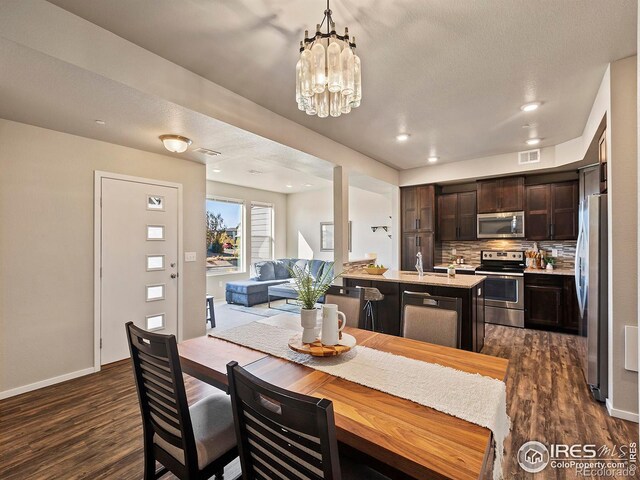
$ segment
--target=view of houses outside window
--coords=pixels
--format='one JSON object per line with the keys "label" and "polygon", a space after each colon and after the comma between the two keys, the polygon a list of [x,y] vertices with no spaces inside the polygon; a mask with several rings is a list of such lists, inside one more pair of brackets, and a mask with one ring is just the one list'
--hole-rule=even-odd
{"label": "view of houses outside window", "polygon": [[274,240],[273,236],[274,220],[274,210],[273,205],[261,203],[251,203],[251,264],[261,261],[272,260],[274,256]]}
{"label": "view of houses outside window", "polygon": [[217,273],[221,274],[238,273],[243,271],[241,242],[244,205],[242,201],[216,198],[206,198],[206,232],[207,254],[206,264],[208,273]]}

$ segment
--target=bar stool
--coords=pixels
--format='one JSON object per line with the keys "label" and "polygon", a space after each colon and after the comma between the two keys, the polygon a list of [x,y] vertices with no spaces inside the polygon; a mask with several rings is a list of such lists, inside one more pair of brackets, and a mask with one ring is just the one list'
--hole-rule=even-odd
{"label": "bar stool", "polygon": [[365,293],[364,294],[365,306],[364,304],[365,318],[365,323],[364,321],[365,328],[373,331],[377,331],[376,329],[375,322],[374,307],[372,302],[376,302],[380,301],[384,299],[384,295],[377,288],[371,287],[356,287],[359,288],[363,288]]}
{"label": "bar stool", "polygon": [[214,296],[210,295],[206,295],[206,312],[205,325],[209,320],[211,323],[211,328],[214,328],[216,326],[215,321],[214,300]]}

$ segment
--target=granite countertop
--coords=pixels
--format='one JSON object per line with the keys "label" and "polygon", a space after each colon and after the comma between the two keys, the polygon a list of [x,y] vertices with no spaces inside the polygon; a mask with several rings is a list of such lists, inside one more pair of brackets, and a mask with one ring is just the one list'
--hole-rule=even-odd
{"label": "granite countertop", "polygon": [[395,271],[389,270],[383,275],[371,275],[361,271],[357,271],[341,275],[344,278],[402,283],[420,284],[438,286],[470,289],[483,282],[486,277],[481,275],[459,275],[449,278],[447,274],[427,272],[420,278],[416,272],[410,271]]}
{"label": "granite countertop", "polygon": [[554,275],[559,275],[574,276],[576,272],[572,269],[564,268],[557,268],[552,270],[527,268],[525,271],[525,274],[531,274]]}
{"label": "granite countertop", "polygon": [[[455,264],[456,271],[457,270],[461,270],[470,271],[478,269],[481,266],[477,264],[468,264],[464,263],[466,264]],[[450,264],[439,264],[434,266],[434,268],[447,269],[449,265]]]}

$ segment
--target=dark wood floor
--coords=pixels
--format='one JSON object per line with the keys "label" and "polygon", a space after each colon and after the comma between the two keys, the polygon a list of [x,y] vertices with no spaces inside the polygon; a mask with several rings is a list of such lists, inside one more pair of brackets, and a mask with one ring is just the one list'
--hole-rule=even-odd
{"label": "dark wood floor", "polygon": [[582,359],[585,353],[585,338],[576,336],[540,331],[488,325],[483,353],[508,358],[510,362],[507,380],[507,393],[509,413],[512,420],[512,431],[506,443],[504,474],[505,479],[564,479],[577,478],[568,470],[555,470],[549,467],[535,475],[524,472],[518,465],[516,455],[521,445],[530,440],[536,440],[546,444],[555,443],[607,445],[611,447],[638,441],[638,424],[613,418],[608,415],[604,405],[593,400],[586,385],[582,367]]}
{"label": "dark wood floor", "polygon": [[[142,471],[142,433],[135,389],[129,363],[125,362],[105,367],[101,372],[23,395],[0,401],[0,479],[14,479],[140,479]],[[547,442],[613,444],[627,443],[638,439],[638,425],[610,418],[603,407],[589,398],[580,367],[580,345],[578,337],[551,333],[489,326],[484,353],[509,358],[511,363],[507,381],[510,415],[513,421],[513,429],[506,445],[505,479],[533,478],[537,479],[574,478],[549,468],[535,476],[522,472],[515,460],[515,454],[522,443],[531,439]],[[190,401],[196,401],[213,389],[187,376],[186,383]]]}

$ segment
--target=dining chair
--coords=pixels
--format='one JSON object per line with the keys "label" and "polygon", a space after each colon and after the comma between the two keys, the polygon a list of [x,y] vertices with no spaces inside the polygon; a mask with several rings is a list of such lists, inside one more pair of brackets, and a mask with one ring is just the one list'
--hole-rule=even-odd
{"label": "dining chair", "polygon": [[365,303],[364,297],[365,293],[364,289],[338,286],[332,284],[328,289],[324,297],[324,304],[338,304],[338,310],[344,313],[346,318],[346,325],[350,327],[359,328],[364,328],[365,313],[364,309]]}
{"label": "dining chair", "polygon": [[312,397],[283,389],[258,378],[234,362],[227,363],[227,373],[241,464],[243,480],[292,478],[314,480],[366,479],[371,480],[389,480],[385,476],[365,465],[359,464],[346,457],[339,456],[333,407],[332,401]]}
{"label": "dining chair", "polygon": [[456,348],[460,348],[461,340],[461,318],[462,304],[461,299],[448,297],[434,296],[427,293],[421,293],[405,291],[402,298],[401,335],[404,337],[425,342]]}
{"label": "dining chair", "polygon": [[[144,480],[160,478],[169,471],[180,479],[207,479],[215,475],[215,479],[223,479],[223,468],[238,456],[230,398],[224,392],[214,393],[198,401],[189,408],[188,404],[175,336],[152,333],[137,327],[128,321],[126,328],[143,424],[144,454]],[[156,472],[156,460],[163,466]]]}

